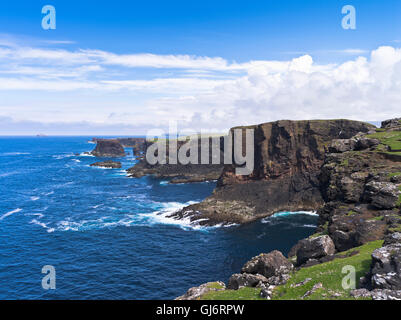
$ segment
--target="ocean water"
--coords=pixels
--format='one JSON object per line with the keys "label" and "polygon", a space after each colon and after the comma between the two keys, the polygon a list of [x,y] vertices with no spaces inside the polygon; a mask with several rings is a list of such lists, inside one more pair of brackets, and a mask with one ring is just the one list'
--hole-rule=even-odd
{"label": "ocean water", "polygon": [[[0,137],[0,299],[172,299],[186,292],[188,288],[210,281],[222,280],[226,282],[231,274],[238,272],[243,264],[257,254],[277,249],[285,253],[300,239],[314,233],[318,217],[308,213],[281,213],[258,222],[242,226],[202,228],[166,218],[167,214],[191,203],[198,202],[211,194],[216,184],[208,183],[169,185],[165,182],[149,177],[139,179],[127,178],[124,170],[136,163],[131,150],[126,150],[131,154],[122,160],[123,169],[102,169],[89,166],[100,159],[82,154],[93,149],[95,145],[87,143],[92,137]],[[44,276],[41,272],[44,265],[53,265],[56,271],[56,290],[44,290],[41,283]]]}

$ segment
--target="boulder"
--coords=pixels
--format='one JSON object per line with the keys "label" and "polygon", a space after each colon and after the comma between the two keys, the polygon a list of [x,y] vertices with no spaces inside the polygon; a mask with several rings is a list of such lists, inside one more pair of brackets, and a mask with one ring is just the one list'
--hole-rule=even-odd
{"label": "boulder", "polygon": [[125,157],[126,154],[123,147],[119,141],[117,140],[98,140],[97,143],[96,148],[90,153],[93,155],[97,157]]}
{"label": "boulder", "polygon": [[276,287],[274,286],[270,286],[268,287],[264,287],[261,289],[260,296],[261,297],[266,299],[269,300],[272,298],[274,288]]}
{"label": "boulder", "polygon": [[401,243],[401,233],[399,232],[393,232],[395,233],[388,234],[384,239],[384,246],[391,245],[398,243]]}
{"label": "boulder", "polygon": [[401,290],[376,289],[372,291],[366,290],[368,289],[362,288],[364,289],[360,289],[352,290],[350,293],[352,297],[357,298],[372,298],[372,300],[401,300]]}
{"label": "boulder", "polygon": [[241,271],[242,273],[255,274],[259,274],[264,276],[267,278],[278,276],[289,273],[293,268],[292,263],[288,261],[280,251],[275,250],[267,254],[261,254],[253,258],[244,265]]}
{"label": "boulder", "polygon": [[297,251],[297,265],[301,265],[305,263],[310,259],[318,259],[329,255],[333,255],[335,252],[335,246],[331,238],[327,235],[323,235],[315,238],[301,240],[299,248]]}
{"label": "boulder", "polygon": [[297,242],[289,251],[287,255],[289,259],[290,258],[296,257],[297,252],[300,247],[300,242]]}
{"label": "boulder", "polygon": [[225,290],[225,284],[222,282],[219,281],[215,282],[209,282],[201,285],[197,287],[190,288],[185,294],[181,296],[176,298],[175,300],[196,300],[200,299],[200,297],[208,292],[213,291],[220,291]]}
{"label": "boulder", "polygon": [[329,234],[334,243],[337,250],[340,251],[345,251],[354,247],[360,246],[368,242],[383,239],[386,232],[387,227],[385,222],[380,220],[367,220],[362,218],[358,215],[353,216],[340,216],[332,218],[332,223],[328,226]]}
{"label": "boulder", "polygon": [[322,289],[323,289],[323,284],[319,282],[320,283],[315,284],[312,288],[312,289],[306,292],[302,297],[302,299],[309,297],[311,295],[317,291],[317,290]]}
{"label": "boulder", "polygon": [[379,145],[380,144],[380,140],[370,138],[362,137],[358,139],[357,140],[355,150],[359,150],[357,151],[368,149]]}
{"label": "boulder", "polygon": [[113,161],[105,161],[103,162],[97,162],[90,165],[91,166],[101,167],[105,168],[109,168],[118,169],[122,167],[121,162]]}
{"label": "boulder", "polygon": [[365,187],[365,198],[370,201],[372,205],[378,209],[384,209],[386,210],[395,208],[399,199],[400,191],[397,185],[393,183],[372,181],[367,183]]}
{"label": "boulder", "polygon": [[401,118],[396,118],[392,119],[386,120],[382,122],[381,126],[383,129],[387,129],[396,128],[401,126]]}
{"label": "boulder", "polygon": [[356,142],[357,143],[355,139],[334,139],[329,146],[329,152],[332,153],[341,153],[354,150],[356,146]]}
{"label": "boulder", "polygon": [[377,289],[372,291],[372,299],[375,300],[397,300],[397,301],[401,300],[401,290],[390,290],[386,289],[380,290]]}
{"label": "boulder", "polygon": [[378,289],[401,290],[401,245],[400,241],[395,243],[391,244],[375,250],[372,254],[372,263],[370,272],[371,284],[373,289]]}
{"label": "boulder", "polygon": [[268,279],[265,277],[259,274],[251,274],[244,273],[240,274],[233,274],[230,278],[228,282],[227,289],[234,290],[238,290],[239,288],[246,287],[255,287],[264,283],[268,284]]}

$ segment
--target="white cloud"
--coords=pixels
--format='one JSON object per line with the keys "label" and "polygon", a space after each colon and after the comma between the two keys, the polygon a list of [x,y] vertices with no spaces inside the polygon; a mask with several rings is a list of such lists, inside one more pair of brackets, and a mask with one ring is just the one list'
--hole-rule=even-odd
{"label": "white cloud", "polygon": [[[381,47],[371,52],[368,57],[360,56],[339,64],[316,64],[311,55],[303,55],[287,61],[250,61],[242,63],[231,62],[219,57],[202,57],[182,55],[128,54],[123,55],[97,50],[83,50],[71,51],[63,49],[34,48],[2,45],[0,49],[0,91],[7,96],[7,109],[4,102],[0,101],[0,116],[14,117],[18,114],[18,121],[31,120],[51,122],[68,121],[90,121],[107,124],[134,123],[143,128],[152,125],[161,125],[169,120],[180,119],[186,126],[224,128],[242,124],[252,124],[280,119],[347,118],[363,120],[381,120],[401,115],[401,50],[393,47]],[[31,97],[36,92],[47,93],[56,112],[49,113],[49,101],[45,107],[39,97],[32,101]],[[362,49],[337,50],[351,54],[365,53]],[[18,111],[26,108],[26,112],[11,112],[11,106],[18,106]]]}

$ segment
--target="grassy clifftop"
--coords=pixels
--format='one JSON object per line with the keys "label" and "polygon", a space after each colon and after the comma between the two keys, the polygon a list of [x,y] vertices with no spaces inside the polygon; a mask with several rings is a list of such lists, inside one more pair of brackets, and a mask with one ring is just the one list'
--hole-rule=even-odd
{"label": "grassy clifftop", "polygon": [[[371,264],[371,255],[374,250],[382,246],[383,241],[380,240],[371,242],[359,247],[337,254],[335,259],[331,261],[306,268],[301,269],[293,272],[289,281],[284,285],[276,287],[273,294],[273,300],[348,300],[355,299],[349,295],[349,290],[342,289],[342,280],[346,274],[342,273],[343,267],[348,266],[354,266],[356,273],[356,282],[368,272]],[[201,297],[202,300],[263,300],[260,296],[260,288],[255,288],[245,287],[238,290],[211,291]],[[304,295],[313,288],[316,284],[321,284],[321,287],[307,296]]]}

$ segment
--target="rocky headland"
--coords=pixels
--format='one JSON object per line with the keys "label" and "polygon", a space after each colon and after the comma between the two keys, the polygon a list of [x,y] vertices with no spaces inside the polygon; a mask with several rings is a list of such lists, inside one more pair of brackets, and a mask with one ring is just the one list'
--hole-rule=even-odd
{"label": "rocky headland", "polygon": [[111,139],[97,138],[92,138],[91,142],[93,143],[97,143],[100,141],[107,141],[112,140],[117,141],[121,144],[123,148],[131,148],[133,149],[133,153],[135,156],[139,156],[143,155],[146,150],[148,144],[147,143],[146,138],[134,137],[130,137],[128,138],[115,138]]}
{"label": "rocky headland", "polygon": [[[315,234],[298,242],[290,251],[287,258],[277,251],[259,255],[245,264],[240,273],[232,275],[226,285],[219,282],[203,285],[201,294],[191,296],[191,292],[200,292],[195,287],[180,299],[271,299],[354,299],[401,300],[401,119],[393,119],[383,122],[380,129],[364,123],[339,120],[317,122],[309,121],[297,122],[283,121],[257,126],[255,168],[251,176],[239,177],[233,175],[233,166],[225,166],[217,188],[213,195],[200,204],[188,207],[173,216],[177,218],[192,216],[193,220],[208,218],[211,224],[221,222],[247,222],[283,210],[316,210],[319,216],[319,225]],[[357,273],[355,286],[344,284],[345,273],[349,268]]]}
{"label": "rocky headland", "polygon": [[101,140],[97,140],[97,143],[95,148],[90,154],[97,157],[106,157],[110,158],[119,157],[125,157],[126,155],[123,145],[117,140],[115,139],[99,139]]}
{"label": "rocky headland", "polygon": [[375,126],[357,121],[339,120],[288,121],[284,120],[247,127],[238,127],[244,130],[249,129],[254,129],[254,169],[251,175],[241,176],[235,174],[236,165],[225,165],[222,173],[218,180],[217,187],[212,195],[199,204],[192,205],[173,215],[176,218],[190,217],[193,222],[200,220],[203,225],[242,223],[250,222],[273,214],[282,211],[318,210],[325,202],[319,177],[325,160],[325,155],[333,139],[348,139],[360,133],[374,132]]}
{"label": "rocky headland", "polygon": [[[178,160],[176,165],[169,162],[170,139],[166,141],[166,164],[150,164],[146,158],[146,157],[141,158],[139,162],[127,170],[128,177],[138,178],[149,175],[159,179],[168,180],[170,184],[179,183],[187,183],[213,181],[217,180],[221,176],[223,169],[223,137],[219,138],[220,144],[218,155],[213,155],[211,138],[200,138],[191,140],[195,143],[198,150],[197,161],[198,164],[181,164]],[[202,147],[204,144],[209,151],[208,164],[202,164]],[[174,141],[174,150],[178,150],[189,141]],[[147,143],[147,148],[154,144],[157,144],[158,142]],[[220,164],[212,164],[217,162]]]}

